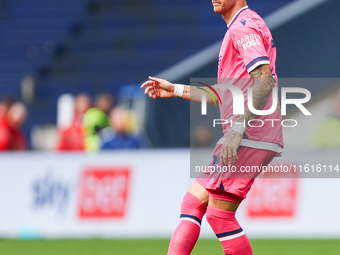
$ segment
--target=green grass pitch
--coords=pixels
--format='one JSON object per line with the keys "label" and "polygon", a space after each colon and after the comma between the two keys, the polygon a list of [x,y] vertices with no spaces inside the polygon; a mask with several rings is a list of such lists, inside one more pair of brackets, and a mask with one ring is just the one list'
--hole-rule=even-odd
{"label": "green grass pitch", "polygon": [[[120,240],[100,239],[78,240],[8,240],[4,239],[0,241],[0,254],[3,255],[119,255],[155,255],[166,254],[169,240],[159,240],[155,239],[151,240]],[[306,239],[297,239],[285,240],[251,240],[253,248],[254,255],[336,255],[340,255],[340,240]],[[198,242],[192,254],[197,255],[223,254],[220,243],[216,240],[211,240],[201,239]]]}

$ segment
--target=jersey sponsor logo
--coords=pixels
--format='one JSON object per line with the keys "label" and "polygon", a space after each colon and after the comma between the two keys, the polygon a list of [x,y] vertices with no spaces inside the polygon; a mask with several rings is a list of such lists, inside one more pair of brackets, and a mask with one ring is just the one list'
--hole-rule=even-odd
{"label": "jersey sponsor logo", "polygon": [[239,22],[244,26],[245,26],[247,21],[248,20],[243,19]]}
{"label": "jersey sponsor logo", "polygon": [[85,170],[82,175],[80,180],[78,200],[78,217],[85,219],[112,218],[121,218],[125,216],[126,212],[127,197],[128,193],[130,176],[130,171],[128,167],[112,167],[110,168],[93,168]]}
{"label": "jersey sponsor logo", "polygon": [[261,39],[260,35],[256,34],[250,34],[243,37],[239,40],[238,39],[237,43],[239,47],[243,47],[244,50],[246,50],[251,47],[259,45],[261,45]]}

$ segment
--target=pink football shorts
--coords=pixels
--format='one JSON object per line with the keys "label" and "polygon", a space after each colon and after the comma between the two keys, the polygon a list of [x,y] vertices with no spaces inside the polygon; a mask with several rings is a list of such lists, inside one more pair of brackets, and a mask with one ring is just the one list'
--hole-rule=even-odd
{"label": "pink football shorts", "polygon": [[214,152],[213,159],[208,166],[215,167],[216,170],[219,165],[221,170],[208,173],[201,173],[199,177],[195,180],[200,184],[209,192],[209,196],[215,199],[241,203],[246,196],[254,182],[255,178],[260,174],[262,166],[267,166],[272,161],[276,154],[276,152],[266,150],[250,148],[251,147],[240,147],[238,154],[239,160],[232,169],[231,166],[222,168],[219,164],[220,159],[219,158],[222,145],[216,145]]}

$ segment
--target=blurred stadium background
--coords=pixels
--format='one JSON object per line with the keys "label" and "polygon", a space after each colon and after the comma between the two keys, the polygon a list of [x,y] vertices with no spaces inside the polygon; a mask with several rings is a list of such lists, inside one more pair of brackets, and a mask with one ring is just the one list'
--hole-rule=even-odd
{"label": "blurred stadium background", "polygon": [[[190,134],[190,103],[177,98],[169,100],[149,100],[138,87],[150,75],[168,79],[172,82],[190,84],[190,78],[211,78],[216,76],[218,48],[227,27],[221,17],[213,12],[210,0],[0,0],[0,99],[23,103],[27,113],[24,124],[17,127],[27,140],[25,151],[13,152],[14,148],[3,148],[0,157],[0,254],[165,254],[170,236],[177,224],[181,199],[193,180],[189,178],[190,152],[190,140],[194,139],[197,146],[211,145],[216,139],[212,130],[204,126],[194,134]],[[276,164],[339,165],[340,139],[340,85],[339,81],[340,39],[340,0],[247,0],[248,6],[265,18],[271,30],[278,50],[277,73],[280,78],[293,78],[297,84],[311,91],[312,99],[308,106],[314,117],[307,118],[290,108],[287,117],[298,120],[299,126],[294,129],[284,129],[286,150],[283,157],[276,160]],[[241,224],[252,240],[255,254],[340,254],[340,179],[298,178],[266,179],[259,179],[238,213]],[[124,109],[127,115],[123,129],[129,137],[130,147],[141,150],[106,150],[102,140],[113,138],[118,131],[111,113],[88,112],[100,95],[109,96],[109,106]],[[78,147],[68,147],[62,136],[73,139],[68,130],[76,117],[73,111],[80,93],[90,100],[80,129],[84,136]],[[222,253],[222,250],[205,220],[202,230],[202,239],[193,254]]]}

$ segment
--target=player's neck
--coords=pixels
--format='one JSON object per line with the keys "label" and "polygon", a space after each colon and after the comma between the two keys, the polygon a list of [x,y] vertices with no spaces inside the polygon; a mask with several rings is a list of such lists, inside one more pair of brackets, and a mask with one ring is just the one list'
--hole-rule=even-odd
{"label": "player's neck", "polygon": [[242,8],[247,6],[247,4],[243,2],[242,2],[238,4],[234,4],[236,5],[228,11],[222,15],[223,18],[227,24],[228,25],[236,13]]}

